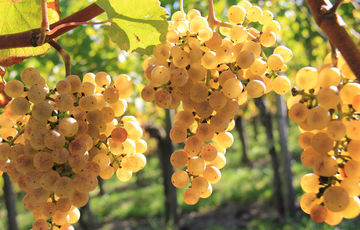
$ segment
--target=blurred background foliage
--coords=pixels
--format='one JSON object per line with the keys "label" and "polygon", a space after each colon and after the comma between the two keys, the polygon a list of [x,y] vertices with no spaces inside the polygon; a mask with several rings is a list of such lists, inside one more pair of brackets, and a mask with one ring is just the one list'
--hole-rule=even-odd
{"label": "blurred background foliage", "polygon": [[[359,223],[359,219],[344,221],[337,228],[311,222],[309,217],[298,210],[294,220],[282,222],[277,222],[274,217],[272,206],[272,176],[269,155],[266,148],[267,142],[262,126],[256,135],[254,129],[255,123],[248,122],[250,152],[249,157],[254,167],[244,167],[241,163],[241,149],[238,135],[234,131],[235,144],[227,154],[228,165],[222,170],[223,179],[215,186],[213,195],[194,206],[186,206],[182,200],[182,192],[178,192],[178,200],[182,215],[181,229],[287,229],[355,229]],[[149,140],[148,166],[128,183],[120,183],[114,178],[104,184],[105,195],[100,196],[98,189],[92,193],[91,208],[100,229],[165,229],[162,219],[164,212],[164,201],[160,167],[156,152],[156,142]],[[130,54],[117,48],[100,26],[81,26],[59,38],[58,43],[71,54],[72,62],[72,73],[81,76],[88,72],[106,71],[113,76],[125,72],[133,79],[134,95],[129,101],[131,106],[129,112],[138,116],[140,120],[164,126],[164,110],[158,109],[151,104],[142,102],[138,95],[146,83],[142,75],[142,63],[143,57],[135,53]],[[329,44],[319,28],[313,22],[311,14],[303,0],[280,0],[264,1],[252,1],[273,12],[275,19],[279,21],[282,27],[280,44],[288,46],[294,52],[294,58],[289,64],[286,74],[293,80],[296,70],[307,65],[320,66],[326,54],[330,52]],[[55,82],[65,77],[65,70],[61,56],[52,48],[48,53],[42,56],[30,58],[19,64],[7,69],[6,81],[19,77],[21,72],[26,67],[35,67],[47,80],[49,86],[54,86]],[[301,150],[297,143],[298,129],[292,124],[290,128],[289,145],[293,160],[292,166],[297,201],[302,193],[299,185],[300,177],[309,171],[299,161]],[[349,29],[360,32],[360,23],[359,14],[352,4],[345,4],[340,7],[339,12]],[[21,229],[29,229],[32,222],[31,214],[25,211],[21,202],[23,194],[16,186],[18,218]],[[69,0],[60,2],[62,18],[88,5],[90,1]],[[226,8],[238,2],[234,0],[214,0],[217,18],[226,21]],[[185,11],[194,8],[199,9],[203,15],[207,15],[207,0],[184,0]],[[179,10],[179,1],[161,0],[161,4],[168,10],[169,14]],[[0,202],[0,229],[6,229],[6,213],[5,204]],[[246,113],[249,119],[257,114],[256,107],[251,102]],[[99,21],[105,20],[106,16],[102,15],[95,19]]]}

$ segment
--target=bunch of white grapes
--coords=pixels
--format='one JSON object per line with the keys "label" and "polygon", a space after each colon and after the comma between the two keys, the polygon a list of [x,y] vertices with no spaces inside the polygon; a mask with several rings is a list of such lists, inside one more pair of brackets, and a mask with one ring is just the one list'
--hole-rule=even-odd
{"label": "bunch of white grapes", "polygon": [[302,132],[298,139],[299,144],[304,150],[301,155],[301,161],[307,167],[312,169],[313,173],[305,174],[301,180],[301,186],[305,193],[301,198],[300,205],[303,211],[309,214],[315,222],[324,222],[330,225],[337,225],[345,218],[356,218],[360,211],[360,201],[358,197],[360,193],[360,115],[360,85],[342,57],[339,58],[337,65],[332,64],[330,54],[325,60],[325,64],[318,69],[311,67],[305,67],[299,70],[296,75],[296,84],[298,88],[293,90],[293,97],[289,98],[288,103],[290,119],[297,123]]}
{"label": "bunch of white grapes", "polygon": [[[184,149],[174,152],[171,157],[171,162],[174,167],[181,170],[175,172],[172,176],[173,185],[178,188],[187,188],[184,193],[184,201],[188,204],[196,204],[200,198],[205,198],[210,196],[212,192],[212,185],[220,180],[221,174],[219,170],[226,165],[225,151],[233,144],[233,137],[229,131],[234,127],[234,117],[238,112],[240,106],[247,102],[248,98],[257,98],[273,90],[279,94],[284,94],[291,89],[289,78],[278,73],[287,69],[285,63],[292,58],[292,51],[283,45],[275,48],[270,56],[266,57],[263,49],[275,46],[280,30],[280,24],[274,20],[271,12],[252,5],[249,1],[241,1],[238,5],[234,5],[229,8],[227,14],[230,23],[220,25],[217,31],[211,27],[206,18],[202,16],[198,10],[194,9],[189,10],[186,14],[180,11],[174,13],[169,24],[166,43],[157,45],[153,52],[154,56],[145,60],[143,64],[145,78],[149,80],[148,85],[142,90],[141,95],[144,100],[148,102],[154,101],[157,106],[168,109],[178,109],[170,135],[171,140],[176,143],[185,143]],[[260,25],[261,31],[251,25]]]}
{"label": "bunch of white grapes", "polygon": [[0,115],[0,135],[2,139],[0,146],[0,170],[7,173],[12,181],[18,184],[26,193],[23,202],[25,208],[33,212],[35,220],[32,230],[43,230],[48,229],[69,230],[73,229],[72,224],[79,220],[80,214],[78,207],[86,205],[89,200],[89,192],[93,191],[98,185],[98,176],[104,179],[110,179],[115,173],[119,180],[126,181],[130,179],[132,174],[144,168],[147,160],[143,154],[147,148],[146,142],[142,138],[143,132],[136,118],[124,115],[127,108],[126,98],[130,96],[132,91],[132,82],[128,75],[120,74],[113,80],[106,72],[100,72],[96,74],[88,73],[84,75],[82,82],[78,76],[70,75],[57,83],[55,89],[49,89],[37,70],[33,68],[26,68],[21,75],[21,80],[11,80],[5,86],[4,91],[12,99],[4,109],[4,113]]}

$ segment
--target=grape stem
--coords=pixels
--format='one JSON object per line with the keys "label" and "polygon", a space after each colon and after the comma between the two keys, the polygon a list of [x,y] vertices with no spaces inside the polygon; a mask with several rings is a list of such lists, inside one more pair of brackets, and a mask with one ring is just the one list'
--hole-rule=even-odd
{"label": "grape stem", "polygon": [[223,27],[232,28],[232,25],[229,23],[222,22],[216,19],[215,13],[213,0],[208,0],[208,23],[210,27],[210,28],[214,29],[214,27]]}
{"label": "grape stem", "polygon": [[[36,29],[34,29],[19,33],[2,35],[0,37],[0,49],[4,49],[24,47],[28,47],[37,46],[36,41],[34,43],[34,37],[39,39],[41,31],[41,27]],[[53,29],[60,25],[65,24],[72,22],[83,22],[88,21],[104,12],[95,2],[87,7],[59,21],[50,25],[50,29]],[[71,30],[80,25],[76,24],[58,29],[57,31],[50,35],[46,37],[44,43],[46,43]]]}
{"label": "grape stem", "polygon": [[[328,38],[331,43],[339,50],[342,55],[352,71],[358,80],[360,80],[360,51],[346,30],[344,26],[340,24],[338,20],[338,16],[336,12],[337,7],[340,5],[341,1],[336,1],[333,7],[330,2],[325,0],[305,0],[308,5],[316,22],[320,27]],[[328,9],[325,14],[324,9]]]}
{"label": "grape stem", "polygon": [[47,0],[41,0],[41,5],[42,17],[42,21],[40,33],[39,39],[37,41],[37,45],[41,45],[45,43],[45,41],[47,33],[50,29],[49,30],[49,25],[47,9]]}
{"label": "grape stem", "polygon": [[71,75],[71,58],[68,52],[64,49],[56,42],[54,40],[50,40],[48,43],[58,51],[62,58],[64,62],[66,75],[67,76]]}
{"label": "grape stem", "polygon": [[186,20],[185,15],[183,4],[183,0],[180,0],[179,6],[180,10],[181,11],[184,18],[184,20]]}

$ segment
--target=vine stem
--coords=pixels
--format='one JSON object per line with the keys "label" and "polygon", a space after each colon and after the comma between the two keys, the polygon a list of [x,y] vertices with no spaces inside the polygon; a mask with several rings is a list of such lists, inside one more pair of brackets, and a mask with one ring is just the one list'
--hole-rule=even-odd
{"label": "vine stem", "polygon": [[[32,41],[33,41],[34,37],[36,38],[40,37],[41,32],[41,28],[36,28],[38,29],[34,29],[18,33],[12,34],[0,35],[0,49],[5,49],[25,47],[31,47],[34,45]],[[59,21],[50,25],[50,29],[53,29],[61,25],[71,23],[82,22],[82,23],[90,20],[94,18],[104,12],[95,2],[87,7]],[[71,30],[75,28],[81,24],[76,24],[74,25],[70,25],[59,29],[55,32],[48,36],[46,36],[45,43],[46,43]]]}
{"label": "vine stem", "polygon": [[210,28],[212,28],[213,29],[215,25],[215,21],[217,21],[216,18],[215,13],[213,0],[208,0],[208,21]]}
{"label": "vine stem", "polygon": [[65,67],[65,71],[66,75],[67,76],[71,75],[71,58],[68,52],[59,45],[56,41],[50,39],[49,44],[58,51],[63,59]]}
{"label": "vine stem", "polygon": [[40,36],[37,42],[38,45],[40,45],[44,44],[46,38],[46,34],[49,30],[49,25],[47,9],[47,0],[41,0],[41,6],[42,16],[42,20]]}
{"label": "vine stem", "polygon": [[216,19],[215,13],[213,0],[208,0],[208,23],[210,27],[210,28],[214,29],[214,27],[223,27],[232,28],[233,26],[232,24],[220,21]]}
{"label": "vine stem", "polygon": [[[352,71],[358,80],[360,81],[360,53],[359,49],[354,42],[346,30],[344,26],[340,25],[336,12],[336,8],[340,5],[331,6],[329,1],[323,0],[305,0],[311,11],[316,22],[320,27],[328,38],[332,45],[338,49],[342,55]],[[326,13],[323,9],[327,9]]]}
{"label": "vine stem", "polygon": [[185,13],[183,5],[183,0],[180,0],[180,4],[179,2],[180,5],[179,6],[180,10],[182,13],[184,17],[184,20],[186,20]]}

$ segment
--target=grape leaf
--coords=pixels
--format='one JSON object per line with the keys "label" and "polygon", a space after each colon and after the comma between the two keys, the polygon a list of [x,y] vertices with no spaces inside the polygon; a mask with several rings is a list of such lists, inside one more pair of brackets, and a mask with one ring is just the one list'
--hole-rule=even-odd
{"label": "grape leaf", "polygon": [[[0,0],[0,35],[10,34],[22,32],[33,29],[42,27],[41,26],[42,17],[41,12],[41,5],[40,7],[41,0]],[[43,45],[38,47],[28,47],[20,48],[4,49],[0,50],[0,65],[6,66],[10,66],[14,64],[20,63],[23,59],[28,57],[41,55],[47,52],[50,47],[47,43]],[[60,19],[58,8],[58,0],[48,0],[48,15],[49,23],[54,23]]]}
{"label": "grape leaf", "polygon": [[135,0],[131,1],[127,0],[98,0],[97,3],[100,7],[106,11],[109,19],[111,19],[111,25],[104,25],[110,37],[121,49],[129,51],[135,51],[141,54],[151,54],[153,47],[158,44],[166,41],[166,34],[168,26],[167,19],[168,15],[166,9],[160,6],[160,2],[157,0]]}

